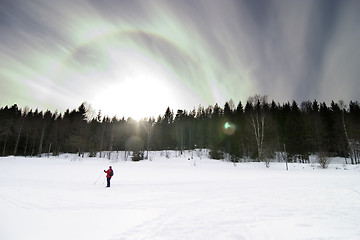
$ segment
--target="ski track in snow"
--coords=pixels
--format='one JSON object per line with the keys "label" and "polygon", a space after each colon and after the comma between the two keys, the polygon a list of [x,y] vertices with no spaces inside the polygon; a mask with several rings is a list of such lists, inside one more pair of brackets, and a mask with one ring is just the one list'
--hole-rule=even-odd
{"label": "ski track in snow", "polygon": [[[188,156],[165,158],[158,153],[153,155],[153,161],[130,162],[93,158],[82,159],[65,156],[58,158],[32,158],[12,157],[0,158],[0,239],[100,239],[123,240],[176,240],[180,239],[233,240],[258,240],[262,239],[275,240],[289,239],[302,240],[358,240],[360,235],[359,223],[360,209],[358,202],[360,198],[360,170],[355,166],[332,165],[329,169],[323,170],[308,164],[290,164],[290,171],[285,171],[283,163],[272,163],[268,170],[263,163],[240,163],[235,167],[229,163],[197,157],[193,160],[188,161]],[[103,172],[111,164],[115,172],[111,188],[106,189]]]}

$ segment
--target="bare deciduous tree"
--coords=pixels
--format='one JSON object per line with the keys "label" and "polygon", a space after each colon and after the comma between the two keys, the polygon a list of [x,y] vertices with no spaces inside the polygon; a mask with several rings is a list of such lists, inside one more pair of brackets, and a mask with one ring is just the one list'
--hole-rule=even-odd
{"label": "bare deciduous tree", "polygon": [[264,158],[264,145],[265,125],[265,121],[267,102],[267,96],[264,96],[256,95],[248,98],[248,103],[253,106],[249,114],[249,116],[248,120],[252,126],[256,142],[257,148],[258,158],[261,162]]}

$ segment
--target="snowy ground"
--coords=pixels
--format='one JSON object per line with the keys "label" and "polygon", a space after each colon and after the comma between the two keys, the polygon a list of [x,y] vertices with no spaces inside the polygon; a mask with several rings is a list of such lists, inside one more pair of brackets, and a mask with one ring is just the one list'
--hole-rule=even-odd
{"label": "snowy ground", "polygon": [[[324,170],[313,164],[290,164],[287,172],[284,163],[271,163],[269,170],[261,163],[240,163],[235,167],[230,163],[196,157],[188,161],[188,156],[167,158],[154,153],[151,161],[133,162],[121,160],[117,162],[96,158],[79,159],[74,156],[66,155],[54,158],[32,158],[12,157],[0,158],[0,239],[101,239],[134,240],[214,240],[235,239],[258,240],[263,239],[280,240],[285,239],[320,240],[360,239],[360,167],[332,163],[328,169]],[[106,189],[103,171],[111,164],[115,172],[111,188]]]}

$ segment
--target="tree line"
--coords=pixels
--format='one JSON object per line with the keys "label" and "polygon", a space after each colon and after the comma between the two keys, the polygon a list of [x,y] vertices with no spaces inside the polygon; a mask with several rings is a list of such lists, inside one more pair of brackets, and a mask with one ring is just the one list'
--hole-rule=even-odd
{"label": "tree line", "polygon": [[180,109],[175,112],[168,107],[163,115],[156,118],[149,118],[138,121],[130,119],[102,116],[101,111],[94,117],[89,117],[88,105],[84,103],[72,111],[68,109],[63,113],[26,109],[19,109],[17,105],[1,107],[0,112],[0,152],[1,156],[16,155],[28,156],[55,155],[62,153],[78,153],[80,157],[87,153],[91,156],[110,157],[111,152],[122,151],[131,155],[134,160],[140,160],[148,157],[148,151],[161,150],[178,150],[180,154],[185,150],[202,149],[210,149],[210,157],[214,159],[225,159],[233,162],[244,161],[262,161],[268,164],[273,159],[292,162],[308,162],[310,154],[316,154],[322,166],[326,167],[329,157],[336,156],[344,157],[352,164],[360,164],[360,104],[356,101],[352,101],[346,106],[342,100],[337,103],[332,101],[330,106],[316,101],[304,101],[300,105],[295,101],[280,104],[273,101],[269,102],[266,96],[256,95],[248,98],[244,106],[241,100],[236,106],[231,99],[222,108],[217,104],[206,108],[202,106],[190,111]]}

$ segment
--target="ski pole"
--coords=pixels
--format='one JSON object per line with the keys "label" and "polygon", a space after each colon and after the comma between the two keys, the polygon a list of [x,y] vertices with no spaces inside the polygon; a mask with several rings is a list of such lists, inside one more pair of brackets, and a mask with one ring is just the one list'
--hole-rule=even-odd
{"label": "ski pole", "polygon": [[104,173],[101,173],[95,182],[94,184],[95,186],[102,175]]}

